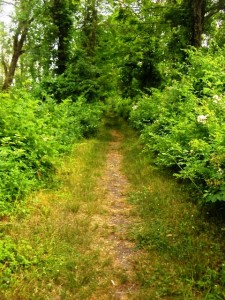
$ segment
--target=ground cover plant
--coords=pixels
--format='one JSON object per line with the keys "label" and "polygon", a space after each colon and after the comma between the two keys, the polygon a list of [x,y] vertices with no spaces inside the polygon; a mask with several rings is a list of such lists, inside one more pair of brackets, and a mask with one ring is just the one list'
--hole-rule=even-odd
{"label": "ground cover plant", "polygon": [[[29,213],[26,217],[18,215],[13,219],[0,222],[4,235],[0,244],[1,250],[0,264],[1,278],[1,299],[41,299],[45,298],[54,299],[58,297],[69,299],[90,299],[94,295],[108,295],[114,287],[112,280],[122,281],[126,286],[127,277],[122,277],[121,270],[112,270],[109,254],[103,249],[94,248],[100,243],[96,237],[96,232],[101,233],[100,239],[105,239],[108,234],[112,239],[115,228],[101,222],[108,214],[104,204],[106,197],[104,188],[100,179],[108,152],[110,137],[106,129],[98,138],[85,140],[75,145],[71,154],[58,165],[57,176],[61,181],[60,188],[52,190],[47,189],[31,194],[27,202]],[[131,295],[131,299],[189,299],[224,299],[224,229],[209,221],[209,211],[203,212],[193,203],[188,185],[178,184],[173,177],[157,168],[152,157],[142,152],[142,146],[138,140],[138,135],[124,123],[116,119],[113,127],[124,135],[119,148],[124,157],[122,170],[129,180],[129,200],[134,209],[129,217],[128,240],[136,243],[136,251],[140,251],[134,264],[135,288]],[[116,216],[112,214],[114,222]],[[99,253],[103,253],[103,260]],[[110,176],[116,177],[113,172]],[[111,192],[115,192],[114,186]]]}

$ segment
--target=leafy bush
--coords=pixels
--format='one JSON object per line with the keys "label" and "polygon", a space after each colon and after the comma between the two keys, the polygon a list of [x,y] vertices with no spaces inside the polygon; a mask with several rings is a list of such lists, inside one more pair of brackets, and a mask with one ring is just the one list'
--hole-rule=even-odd
{"label": "leafy bush", "polygon": [[220,62],[225,60],[223,51],[218,51],[217,55],[200,51],[189,51],[189,61],[185,68],[188,71],[182,75],[179,81],[174,80],[170,86],[166,86],[163,91],[156,90],[152,90],[152,95],[144,97],[140,100],[130,114],[130,120],[135,128],[142,131],[142,139],[145,145],[146,151],[152,151],[156,156],[156,162],[160,165],[173,168],[176,177],[190,179],[195,185],[199,189],[204,193],[204,202],[208,202],[225,201],[225,122],[224,124],[225,116],[225,66]]}
{"label": "leafy bush", "polygon": [[101,96],[100,86],[99,81],[101,73],[99,69],[93,62],[90,58],[85,55],[85,53],[78,51],[75,55],[72,62],[68,67],[65,73],[57,76],[50,76],[43,79],[40,85],[37,86],[36,91],[37,93],[42,94],[44,90],[47,94],[52,96],[59,102],[66,99],[70,97],[75,102],[79,96],[83,96],[89,102],[93,102],[99,99]]}
{"label": "leafy bush", "polygon": [[87,104],[85,99],[81,98],[75,103],[70,100],[65,100],[58,105],[52,98],[47,98],[45,102],[35,99],[28,93],[22,90],[18,90],[10,94],[4,93],[0,95],[1,99],[0,124],[0,215],[3,215],[13,209],[13,202],[22,198],[32,189],[36,188],[41,185],[45,184],[46,180],[51,178],[51,175],[54,170],[54,161],[61,153],[68,152],[74,142],[83,136],[87,136],[94,133],[97,130],[102,110],[101,106],[97,104]]}
{"label": "leafy bush", "polygon": [[[133,104],[132,108],[130,112],[130,116],[129,119],[134,127],[139,130],[141,130],[147,125],[151,124],[157,119],[159,114],[160,114],[160,110],[159,106],[155,105],[155,103],[158,98],[158,101],[161,101],[161,93],[159,90],[155,89],[151,91],[153,92],[154,90],[154,101],[151,100],[151,97],[147,96],[147,95],[140,98],[137,104]],[[163,105],[163,103],[162,102],[161,105],[161,109]]]}
{"label": "leafy bush", "polygon": [[111,100],[112,110],[118,115],[126,119],[130,118],[129,117],[133,101],[129,98],[125,98],[125,99],[119,96],[116,96],[112,99]]}

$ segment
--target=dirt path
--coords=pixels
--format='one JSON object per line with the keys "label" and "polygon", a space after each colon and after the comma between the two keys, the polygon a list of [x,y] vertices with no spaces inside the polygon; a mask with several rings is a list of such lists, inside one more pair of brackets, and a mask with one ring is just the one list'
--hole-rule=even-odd
{"label": "dirt path", "polygon": [[[25,204],[18,211],[18,218],[13,218],[1,226],[3,241],[0,246],[3,250],[2,263],[0,267],[1,279],[0,300],[100,300],[187,299],[225,299],[223,274],[224,258],[224,240],[217,223],[209,222],[200,215],[199,207],[192,203],[189,193],[190,189],[177,183],[169,176],[150,165],[151,161],[139,156],[140,150],[139,144],[135,145],[136,135],[125,126],[119,131],[114,130],[110,131],[112,138],[109,142],[109,127],[115,124],[111,123],[99,133],[97,138],[86,140],[76,145],[72,154],[62,161],[56,178],[61,183],[58,188],[43,190],[31,195]],[[122,169],[130,180],[130,185]],[[132,205],[127,201],[130,196]],[[137,249],[135,242],[141,249]]]}
{"label": "dirt path", "polygon": [[[37,253],[39,262],[24,271],[24,267],[15,274],[16,281],[7,289],[0,290],[0,299],[4,300],[33,299],[37,300],[44,299],[54,300],[58,299],[87,300],[132,300],[142,299],[137,296],[140,290],[136,273],[137,263],[143,255],[143,251],[137,250],[132,238],[131,230],[135,223],[139,222],[134,207],[126,201],[131,188],[126,178],[122,173],[121,168],[123,158],[121,148],[124,137],[119,131],[111,130],[112,140],[108,142],[108,137],[101,140],[89,140],[77,146],[73,155],[66,160],[59,172],[59,176],[62,180],[62,186],[58,190],[38,192],[38,201],[33,204],[30,216],[22,222],[20,217],[10,229],[10,233],[19,241],[27,241],[24,248],[30,257]],[[31,245],[28,249],[27,245]]]}
{"label": "dirt path", "polygon": [[135,221],[135,217],[133,212],[133,208],[126,200],[129,184],[127,180],[120,170],[121,167],[122,157],[119,150],[123,136],[116,130],[112,131],[113,141],[110,143],[107,157],[106,166],[98,188],[105,189],[105,200],[103,204],[103,214],[94,217],[94,226],[98,227],[95,247],[99,248],[102,259],[108,257],[110,263],[107,267],[108,270],[105,279],[111,287],[107,290],[107,294],[99,292],[98,296],[91,297],[94,299],[122,299],[120,300],[132,299],[138,285],[135,282],[134,269],[135,261],[138,257],[139,253],[135,248],[135,244],[129,239],[128,235],[129,229]]}

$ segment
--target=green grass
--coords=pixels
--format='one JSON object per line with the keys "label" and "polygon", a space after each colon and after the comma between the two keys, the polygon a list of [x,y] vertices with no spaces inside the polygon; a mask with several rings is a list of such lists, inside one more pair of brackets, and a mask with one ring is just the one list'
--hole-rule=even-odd
{"label": "green grass", "polygon": [[[42,191],[29,197],[25,211],[20,207],[18,217],[7,219],[2,219],[0,223],[1,237],[0,252],[0,300],[9,300],[109,299],[112,291],[111,279],[115,278],[122,282],[127,280],[119,270],[113,270],[109,255],[96,246],[96,237],[109,235],[109,229],[105,228],[98,229],[106,215],[101,203],[105,196],[104,191],[99,185],[99,179],[104,167],[108,145],[111,138],[109,131],[111,127],[119,129],[125,136],[120,148],[124,155],[123,169],[131,185],[129,200],[136,208],[133,220],[139,220],[130,227],[130,239],[136,241],[137,249],[141,249],[135,268],[138,291],[133,294],[131,299],[139,300],[162,299],[177,299],[186,300],[199,299],[212,300],[225,298],[225,251],[224,231],[194,204],[193,195],[188,186],[177,182],[173,177],[157,169],[152,159],[144,154],[136,133],[120,120],[110,117],[105,122],[105,128],[97,137],[75,145],[73,153],[62,162],[58,162],[57,188]],[[94,217],[99,219],[99,223],[93,222]]]}
{"label": "green grass", "polygon": [[152,158],[147,156],[141,151],[142,147],[137,141],[137,136],[130,128],[123,124],[122,129],[126,135],[123,146],[124,160],[123,169],[132,184],[133,191],[130,194],[130,202],[136,205],[138,214],[142,222],[133,225],[131,234],[135,238],[138,248],[143,249],[146,253],[145,257],[136,263],[137,280],[141,283],[141,289],[135,297],[138,299],[225,299],[225,257],[224,252],[225,246],[223,233],[214,222],[210,222],[207,218],[207,214],[203,213],[201,209],[194,204],[193,194],[188,186],[176,182],[173,177],[157,169],[153,162]]}
{"label": "green grass", "polygon": [[[57,176],[59,185],[58,189],[40,192],[32,197],[27,203],[30,207],[30,213],[25,219],[17,218],[8,222],[12,225],[5,226],[4,234],[10,236],[10,243],[14,245],[10,249],[19,253],[10,260],[14,260],[15,268],[11,262],[8,269],[9,274],[1,284],[0,295],[1,300],[9,300],[30,299],[34,300],[49,299],[90,299],[91,294],[95,291],[103,271],[99,266],[99,251],[91,249],[95,235],[95,229],[91,223],[91,218],[99,208],[99,200],[102,196],[100,191],[94,190],[104,164],[109,137],[107,132],[101,132],[97,138],[84,141],[74,147],[73,153],[63,162],[59,162],[58,172]],[[18,259],[18,255],[28,250],[25,256],[28,262],[27,266],[23,266]],[[25,243],[24,250],[18,250],[21,241]],[[1,267],[2,273],[7,272],[6,268]]]}

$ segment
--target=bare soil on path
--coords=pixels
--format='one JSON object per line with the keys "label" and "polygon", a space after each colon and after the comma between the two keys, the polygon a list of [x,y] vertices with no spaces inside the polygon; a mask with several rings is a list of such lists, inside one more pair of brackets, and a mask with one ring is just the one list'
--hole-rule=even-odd
{"label": "bare soil on path", "polygon": [[134,211],[133,206],[127,202],[127,196],[129,188],[129,184],[126,178],[121,171],[121,166],[123,157],[120,152],[121,142],[123,138],[122,134],[114,129],[111,133],[113,138],[113,142],[110,142],[105,169],[98,185],[97,189],[104,189],[105,198],[102,204],[103,213],[100,215],[96,215],[93,219],[93,226],[97,226],[96,237],[96,243],[93,247],[100,250],[100,256],[103,260],[107,258],[109,263],[106,267],[106,278],[101,278],[109,288],[107,289],[97,291],[97,294],[90,299],[116,299],[120,300],[133,299],[135,292],[138,288],[135,278],[135,274],[134,270],[136,261],[141,253],[135,247],[135,243],[129,238],[129,231],[131,228],[133,223],[138,221]]}

